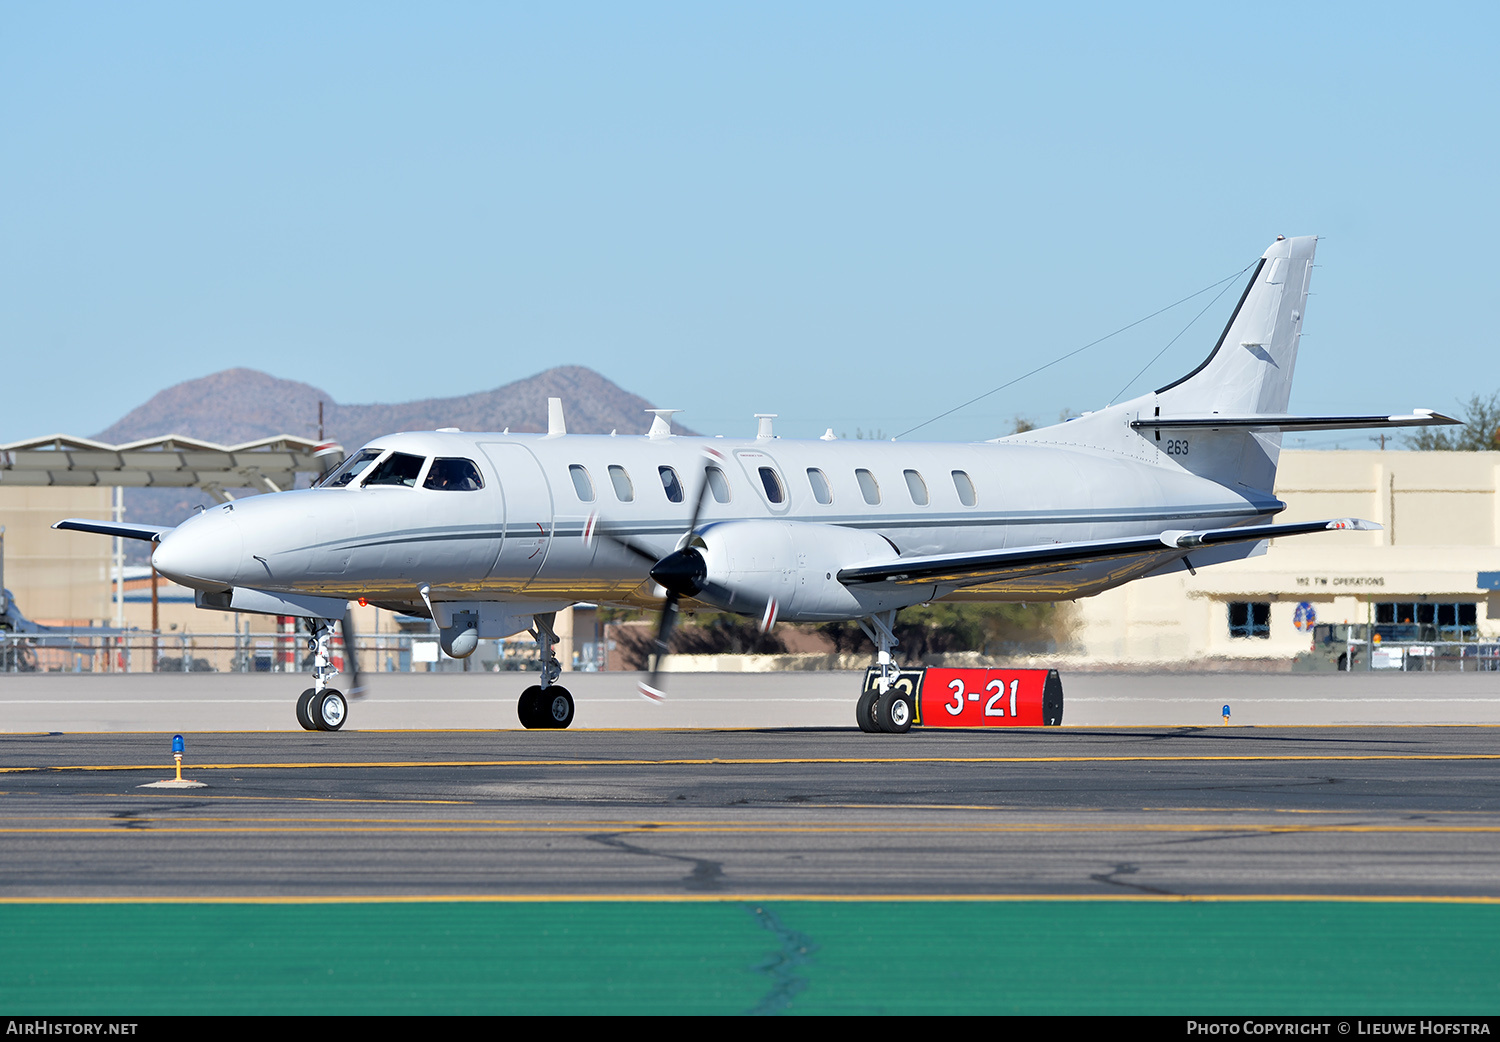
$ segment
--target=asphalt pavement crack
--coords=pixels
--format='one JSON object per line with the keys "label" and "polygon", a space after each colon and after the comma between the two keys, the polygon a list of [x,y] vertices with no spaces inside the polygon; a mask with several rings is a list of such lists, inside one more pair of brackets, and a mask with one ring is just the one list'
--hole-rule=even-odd
{"label": "asphalt pavement crack", "polygon": [[692,891],[723,891],[723,871],[721,862],[684,855],[676,855],[654,851],[632,844],[621,838],[618,833],[598,833],[584,837],[589,841],[594,842],[630,853],[648,857],[661,858],[690,864],[694,867],[682,880],[685,889]]}
{"label": "asphalt pavement crack", "polygon": [[139,811],[119,811],[111,815],[116,824],[132,830],[149,830],[152,824],[150,820],[143,820],[138,817]]}
{"label": "asphalt pavement crack", "polygon": [[1172,891],[1162,889],[1141,884],[1131,883],[1115,877],[1133,875],[1139,871],[1139,867],[1133,864],[1125,863],[1117,863],[1109,873],[1094,873],[1090,875],[1091,879],[1100,883],[1152,894],[1167,896],[1180,896]]}

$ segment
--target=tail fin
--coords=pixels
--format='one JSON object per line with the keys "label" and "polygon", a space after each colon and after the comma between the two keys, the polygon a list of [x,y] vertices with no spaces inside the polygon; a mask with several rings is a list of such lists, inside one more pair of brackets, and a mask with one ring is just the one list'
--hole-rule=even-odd
{"label": "tail fin", "polygon": [[1141,459],[1167,458],[1184,469],[1215,482],[1266,496],[1272,495],[1281,444],[1281,432],[1271,426],[1254,428],[1241,422],[1221,429],[1201,429],[1186,437],[1173,436],[1164,441],[1161,428],[1138,430],[1131,425],[1154,417],[1223,415],[1241,418],[1285,413],[1288,404],[1317,237],[1280,238],[1264,253],[1212,353],[1193,372],[1154,392],[1060,425],[1017,434],[996,440],[1095,447]]}
{"label": "tail fin", "polygon": [[1191,373],[1155,392],[1162,413],[1284,414],[1288,405],[1317,238],[1312,236],[1287,239],[1279,238],[1264,254],[1211,355]]}

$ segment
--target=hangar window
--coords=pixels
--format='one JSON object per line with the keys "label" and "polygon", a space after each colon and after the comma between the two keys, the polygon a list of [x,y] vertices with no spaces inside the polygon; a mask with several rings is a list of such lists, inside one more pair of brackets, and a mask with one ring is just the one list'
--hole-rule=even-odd
{"label": "hangar window", "polygon": [[1228,609],[1229,633],[1231,637],[1256,638],[1270,638],[1270,604],[1266,602],[1229,602]]}
{"label": "hangar window", "polygon": [[854,471],[865,502],[870,505],[879,505],[881,501],[879,486],[873,475],[869,470],[861,468]]}
{"label": "hangar window", "polygon": [[767,466],[759,467],[759,473],[768,501],[773,504],[782,504],[785,500],[785,491],[780,479],[774,468]]}
{"label": "hangar window", "polygon": [[483,480],[474,462],[463,458],[435,458],[423,485],[425,489],[455,491],[473,491],[483,488]]}
{"label": "hangar window", "polygon": [[710,490],[716,502],[722,504],[730,502],[731,495],[725,474],[722,469],[716,466],[708,466],[705,472]]}
{"label": "hangar window", "polygon": [[668,466],[660,466],[658,470],[666,496],[671,503],[682,503],[685,497],[682,485],[675,470]]}
{"label": "hangar window", "polygon": [[595,498],[593,483],[587,470],[583,465],[574,464],[569,466],[569,472],[579,500],[583,502],[593,502]]}
{"label": "hangar window", "polygon": [[607,470],[615,493],[618,500],[625,503],[632,502],[634,498],[633,483],[623,467],[616,465],[610,465]]}
{"label": "hangar window", "polygon": [[1472,602],[1379,602],[1374,605],[1376,632],[1384,640],[1471,640],[1477,638],[1477,604]]}
{"label": "hangar window", "polygon": [[908,469],[903,472],[914,505],[925,506],[929,504],[929,494],[925,481],[917,470]]}
{"label": "hangar window", "polygon": [[826,475],[821,469],[809,468],[806,473],[815,499],[819,504],[828,505],[832,503],[832,493]]}
{"label": "hangar window", "polygon": [[376,466],[370,475],[363,483],[364,489],[379,486],[394,486],[415,487],[417,478],[425,461],[424,457],[395,452],[389,456]]}
{"label": "hangar window", "polygon": [[964,506],[971,507],[976,505],[977,499],[975,488],[970,478],[964,470],[953,470],[952,476],[960,501]]}
{"label": "hangar window", "polygon": [[364,449],[347,460],[333,472],[319,482],[319,487],[339,488],[347,486],[361,474],[375,460],[381,455],[384,449]]}

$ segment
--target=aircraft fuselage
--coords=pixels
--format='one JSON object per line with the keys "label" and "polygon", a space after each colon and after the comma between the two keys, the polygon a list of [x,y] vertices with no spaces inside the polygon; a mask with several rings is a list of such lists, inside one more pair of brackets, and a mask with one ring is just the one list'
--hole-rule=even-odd
{"label": "aircraft fuselage", "polygon": [[[1285,505],[1261,492],[1227,487],[1187,472],[1162,450],[1140,460],[1095,448],[1015,443],[917,443],[862,441],[412,432],[380,437],[364,448],[376,454],[349,484],[250,497],[210,508],[169,532],[154,552],[158,570],[180,583],[210,592],[234,586],[417,607],[424,585],[432,601],[515,601],[517,608],[583,602],[652,604],[653,587],[638,556],[619,551],[620,540],[659,558],[680,547],[706,465],[717,470],[703,499],[699,534],[731,521],[778,521],[824,526],[880,537],[879,552],[897,556],[954,553],[1153,534],[1172,528],[1228,527],[1267,518]],[[958,596],[977,599],[1058,600],[1097,592],[1181,559],[1164,547],[1160,554],[1075,568],[1026,581],[966,587]],[[861,609],[879,610],[951,595],[951,589],[864,590]],[[848,617],[847,606],[825,611],[809,609],[799,617]]]}

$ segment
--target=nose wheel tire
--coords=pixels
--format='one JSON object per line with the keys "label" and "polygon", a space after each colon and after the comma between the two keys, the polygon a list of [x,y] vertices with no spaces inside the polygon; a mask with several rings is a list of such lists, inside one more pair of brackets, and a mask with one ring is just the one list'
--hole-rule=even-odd
{"label": "nose wheel tire", "polygon": [[554,686],[547,689],[544,693],[543,705],[546,722],[545,726],[555,729],[566,729],[571,723],[574,717],[575,707],[571,694],[564,688]]}
{"label": "nose wheel tire", "polygon": [[915,708],[910,694],[893,688],[881,697],[875,712],[876,719],[881,730],[890,733],[902,734],[909,731],[914,720]]}
{"label": "nose wheel tire", "polygon": [[862,693],[856,705],[856,722],[862,732],[869,733],[878,733],[882,730],[876,718],[877,707],[876,702],[879,696],[878,690],[873,690]]}
{"label": "nose wheel tire", "polygon": [[346,700],[342,693],[331,689],[323,692],[320,698],[316,697],[311,701],[309,714],[316,724],[318,730],[329,731],[339,731],[346,720],[348,709]]}
{"label": "nose wheel tire", "polygon": [[541,718],[540,701],[542,694],[542,688],[534,685],[523,692],[518,701],[517,710],[519,721],[524,728],[531,729],[539,728],[545,726]]}
{"label": "nose wheel tire", "polygon": [[554,685],[544,689],[536,685],[525,690],[518,701],[518,717],[523,727],[530,729],[564,729],[570,725],[574,717],[575,708],[571,694],[564,688]]}
{"label": "nose wheel tire", "polygon": [[296,704],[296,718],[301,727],[306,730],[317,730],[318,727],[311,714],[310,707],[312,701],[316,694],[315,688],[307,688],[299,697]]}

